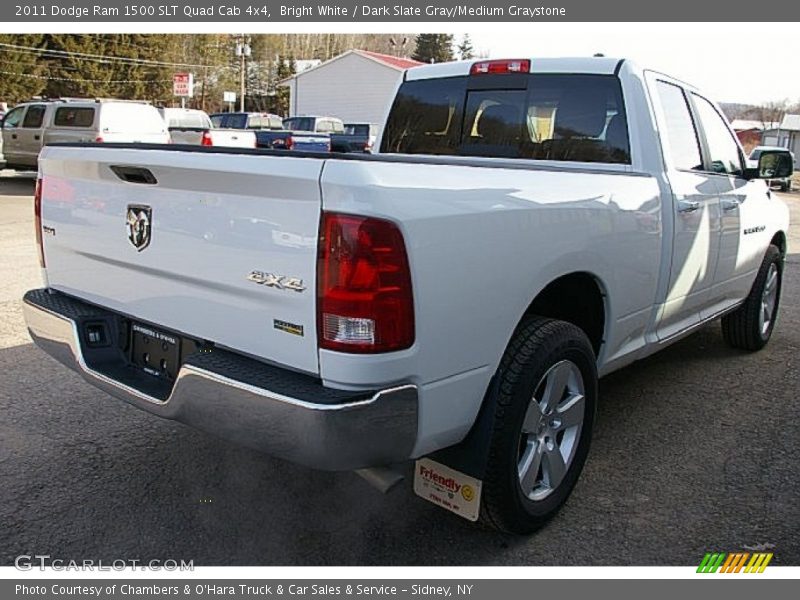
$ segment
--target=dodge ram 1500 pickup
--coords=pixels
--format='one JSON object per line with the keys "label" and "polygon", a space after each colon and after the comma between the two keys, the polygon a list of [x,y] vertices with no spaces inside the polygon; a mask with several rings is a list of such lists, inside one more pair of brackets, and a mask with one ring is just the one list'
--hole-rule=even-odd
{"label": "dodge ram 1500 pickup", "polygon": [[765,151],[752,169],[721,111],[704,93],[681,81],[623,60],[601,58],[492,60],[425,65],[405,72],[373,155],[288,152],[179,146],[64,144],[43,149],[35,198],[36,230],[46,287],[26,293],[23,304],[30,334],[38,345],[96,386],[134,406],[289,460],[324,470],[356,470],[385,482],[386,467],[416,458],[414,484],[416,493],[462,515],[510,532],[533,532],[565,503],[587,458],[598,393],[597,378],[633,363],[720,317],[726,343],[744,350],[757,351],[769,341],[777,319],[788,227],[788,209],[761,180],[785,177],[793,171],[788,153]]}

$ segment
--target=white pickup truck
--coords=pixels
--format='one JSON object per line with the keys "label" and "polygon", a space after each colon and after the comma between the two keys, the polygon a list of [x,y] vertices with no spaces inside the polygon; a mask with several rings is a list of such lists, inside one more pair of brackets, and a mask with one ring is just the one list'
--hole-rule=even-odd
{"label": "white pickup truck", "polygon": [[777,316],[788,229],[788,209],[762,182],[792,173],[787,152],[762,152],[757,168],[747,168],[742,150],[716,104],[684,82],[622,60],[600,58],[495,60],[427,65],[407,71],[390,110],[376,155],[339,155],[216,148],[77,144],[47,146],[42,153],[35,205],[46,287],[25,294],[26,323],[36,344],[103,390],[144,410],[321,470],[351,470],[386,482],[386,466],[417,458],[414,486],[417,493],[442,506],[505,531],[524,533],[538,528],[566,501],[587,458],[600,377],[653,353],[720,316],[725,340],[739,349],[758,350],[769,341]]}
{"label": "white pickup truck", "polygon": [[255,132],[242,129],[221,129],[215,128],[210,117],[203,110],[179,108],[160,108],[159,111],[167,125],[172,144],[179,144],[244,148],[257,148],[257,141]]}

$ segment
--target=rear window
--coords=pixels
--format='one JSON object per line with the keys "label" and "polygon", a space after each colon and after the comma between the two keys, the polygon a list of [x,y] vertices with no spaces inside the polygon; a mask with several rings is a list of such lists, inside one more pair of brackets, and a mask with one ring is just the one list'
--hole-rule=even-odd
{"label": "rear window", "polygon": [[389,117],[381,148],[382,152],[497,157],[584,162],[631,163],[627,124],[619,81],[615,76],[534,74],[527,77],[527,84],[517,85],[520,89],[502,89],[503,76],[484,79],[463,77],[406,82],[401,86]]}
{"label": "rear window", "polygon": [[314,131],[315,123],[314,118],[304,117],[296,117],[294,118],[289,118],[284,120],[283,123],[284,128],[288,130],[305,131]]}
{"label": "rear window", "polygon": [[344,132],[346,135],[361,136],[369,136],[370,134],[371,126],[367,124],[344,124]]}
{"label": "rear window", "polygon": [[192,112],[182,113],[168,113],[168,126],[171,128],[199,128],[206,129],[211,127],[211,123],[207,115],[201,112]]}
{"label": "rear window", "polygon": [[72,107],[67,106],[56,109],[53,123],[56,126],[71,127],[81,127],[86,128],[91,127],[94,121],[95,111],[94,107]]}

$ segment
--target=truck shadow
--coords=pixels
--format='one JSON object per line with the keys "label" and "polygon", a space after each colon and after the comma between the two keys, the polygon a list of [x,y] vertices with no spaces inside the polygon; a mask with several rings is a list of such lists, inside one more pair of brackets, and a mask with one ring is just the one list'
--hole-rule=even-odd
{"label": "truck shadow", "polygon": [[[0,350],[0,367],[7,377],[0,393],[0,442],[5,484],[0,491],[0,521],[5,524],[2,564],[12,564],[15,557],[33,549],[68,559],[169,558],[191,560],[197,565],[318,565],[591,564],[626,563],[626,554],[598,556],[581,550],[581,538],[606,546],[623,545],[633,526],[646,530],[651,525],[602,512],[612,490],[632,488],[631,478],[654,468],[664,468],[658,452],[644,447],[632,452],[629,443],[649,437],[661,440],[673,416],[687,411],[705,387],[718,391],[735,387],[738,381],[719,365],[741,371],[744,355],[726,348],[713,325],[658,354],[603,379],[593,455],[573,497],[554,522],[531,539],[506,536],[483,530],[414,497],[409,481],[384,497],[353,473],[324,473],[296,466],[218,440],[176,423],[157,419],[96,390],[29,344]],[[680,422],[685,437],[697,440],[708,433],[705,425]],[[627,562],[648,563],[648,555],[640,551]],[[663,560],[663,547],[654,541],[654,561]],[[616,528],[597,523],[611,522],[621,519]],[[567,556],[552,549],[567,548]]]}

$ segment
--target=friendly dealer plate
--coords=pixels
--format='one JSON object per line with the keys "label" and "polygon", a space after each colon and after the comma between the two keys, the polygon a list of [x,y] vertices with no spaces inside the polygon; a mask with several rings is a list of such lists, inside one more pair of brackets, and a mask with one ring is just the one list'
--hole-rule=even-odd
{"label": "friendly dealer plate", "polygon": [[416,461],[414,479],[414,491],[416,495],[471,521],[477,521],[479,514],[482,481],[429,459],[424,458]]}

